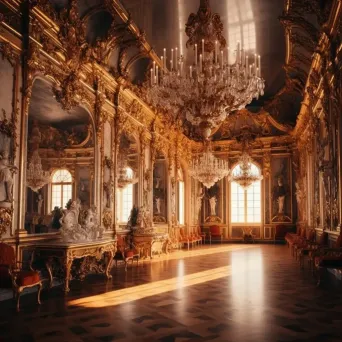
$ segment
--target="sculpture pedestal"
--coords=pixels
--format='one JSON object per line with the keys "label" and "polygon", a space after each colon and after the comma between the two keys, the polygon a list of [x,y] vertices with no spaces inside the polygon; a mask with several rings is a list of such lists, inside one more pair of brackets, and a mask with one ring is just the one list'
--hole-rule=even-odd
{"label": "sculpture pedestal", "polygon": [[159,255],[163,253],[167,254],[168,250],[169,238],[168,234],[158,233],[152,233],[148,234],[133,234],[133,242],[136,248],[139,251],[140,257],[149,257],[152,259],[155,254]]}

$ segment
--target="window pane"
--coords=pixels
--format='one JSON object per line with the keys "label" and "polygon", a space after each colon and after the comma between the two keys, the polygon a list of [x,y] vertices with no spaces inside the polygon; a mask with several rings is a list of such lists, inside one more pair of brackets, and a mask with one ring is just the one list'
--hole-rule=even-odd
{"label": "window pane", "polygon": [[[237,183],[231,181],[231,222],[236,223],[261,223],[261,182],[259,181],[250,186],[247,190],[243,190]],[[255,174],[260,175],[260,169],[255,165],[251,163],[251,171]],[[233,176],[240,173],[241,169],[238,164],[232,171]]]}
{"label": "window pane", "polygon": [[63,200],[62,204],[62,208],[65,208],[66,205],[69,200],[72,199],[72,185],[70,184],[66,185],[62,185],[62,200]]}
{"label": "window pane", "polygon": [[122,204],[121,209],[122,207],[122,213],[121,218],[122,222],[127,222],[131,212],[133,205],[133,184],[129,184],[129,185],[125,187],[122,191]]}
{"label": "window pane", "polygon": [[60,185],[52,185],[52,202],[51,200],[52,206],[52,211],[57,205],[57,207],[61,207],[62,205],[61,196],[62,190],[62,186]]}
{"label": "window pane", "polygon": [[72,182],[72,178],[71,174],[68,170],[64,169],[60,169],[62,170],[57,170],[53,175],[52,182],[55,183],[70,183]]}
{"label": "window pane", "polygon": [[257,223],[261,222],[261,193],[260,195],[261,187],[261,182],[260,181],[253,183],[249,189],[248,187],[247,194],[247,222],[252,223]]}

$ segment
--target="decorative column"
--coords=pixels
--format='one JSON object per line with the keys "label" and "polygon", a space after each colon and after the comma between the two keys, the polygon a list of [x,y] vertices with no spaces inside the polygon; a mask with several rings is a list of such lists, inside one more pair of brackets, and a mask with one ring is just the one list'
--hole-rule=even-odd
{"label": "decorative column", "polygon": [[27,140],[28,118],[29,106],[32,94],[34,72],[33,65],[38,62],[35,47],[31,45],[29,36],[30,34],[30,1],[23,1],[20,6],[21,16],[22,51],[21,59],[22,87],[20,122],[20,126],[19,155],[18,154],[19,161],[18,176],[17,180],[19,185],[18,190],[18,196],[20,202],[15,213],[18,217],[17,228],[16,233],[18,237],[27,235],[27,231],[25,229],[26,194],[26,178],[27,156]]}

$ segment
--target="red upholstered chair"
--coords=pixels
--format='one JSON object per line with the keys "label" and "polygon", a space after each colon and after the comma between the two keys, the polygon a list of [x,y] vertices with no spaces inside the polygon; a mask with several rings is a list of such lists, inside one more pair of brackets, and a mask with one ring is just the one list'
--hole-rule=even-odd
{"label": "red upholstered chair", "polygon": [[333,268],[342,269],[342,237],[341,233],[332,248],[318,248],[316,251],[312,252],[312,258],[315,268],[318,272],[319,277],[318,284],[319,286],[323,269],[329,268]]}
{"label": "red upholstered chair", "polygon": [[123,236],[119,235],[117,237],[117,250],[114,256],[115,264],[117,268],[118,261],[120,261],[124,262],[125,266],[125,271],[127,271],[127,266],[129,261],[130,262],[131,260],[132,266],[134,261],[138,262],[137,263],[137,267],[139,264],[139,260],[140,256],[139,252],[132,243],[132,248],[129,247],[127,242],[125,238]]}
{"label": "red upholstered chair", "polygon": [[15,260],[15,255],[14,251],[12,247],[4,243],[0,243],[0,288],[12,288],[13,292],[13,295],[16,300],[16,307],[18,312],[20,308],[20,296],[24,289],[33,287],[37,286],[38,290],[37,299],[39,305],[40,303],[40,293],[42,288],[42,284],[39,273],[31,269],[27,270],[23,268],[24,263],[19,262]]}
{"label": "red upholstered chair", "polygon": [[291,227],[284,225],[278,225],[275,227],[274,236],[274,243],[275,245],[276,241],[286,241],[286,236],[293,234],[294,230],[294,228],[290,226]]}
{"label": "red upholstered chair", "polygon": [[208,232],[209,237],[210,245],[212,241],[212,238],[219,238],[222,244],[223,238],[223,234],[222,234],[220,226],[214,225],[209,227],[209,234]]}
{"label": "red upholstered chair", "polygon": [[190,243],[192,247],[197,241],[197,240],[194,236],[188,235],[185,233],[184,228],[180,228],[179,230],[180,234],[180,242],[187,245],[187,248],[189,251]]}

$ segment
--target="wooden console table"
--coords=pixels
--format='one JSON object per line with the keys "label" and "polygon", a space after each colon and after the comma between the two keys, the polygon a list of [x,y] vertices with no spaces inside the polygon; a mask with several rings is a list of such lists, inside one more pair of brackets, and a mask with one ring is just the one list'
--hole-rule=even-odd
{"label": "wooden console table", "polygon": [[69,243],[59,240],[40,242],[33,246],[32,262],[36,258],[40,258],[44,260],[49,276],[50,288],[54,277],[53,263],[57,260],[63,273],[64,286],[64,290],[66,293],[70,291],[69,284],[72,276],[71,271],[73,263],[76,259],[83,259],[78,270],[77,269],[78,277],[82,280],[88,274],[92,272],[100,273],[104,273],[108,280],[112,278],[110,273],[113,263],[113,259],[116,249],[116,239],[105,239],[89,242],[73,243]]}
{"label": "wooden console table", "polygon": [[151,234],[133,234],[133,242],[135,246],[139,251],[140,257],[149,257],[152,259],[154,254],[160,255],[163,253],[168,253],[169,235],[161,233],[155,233]]}

